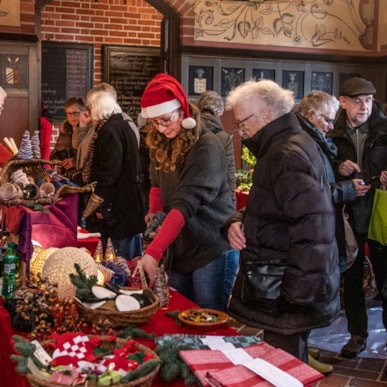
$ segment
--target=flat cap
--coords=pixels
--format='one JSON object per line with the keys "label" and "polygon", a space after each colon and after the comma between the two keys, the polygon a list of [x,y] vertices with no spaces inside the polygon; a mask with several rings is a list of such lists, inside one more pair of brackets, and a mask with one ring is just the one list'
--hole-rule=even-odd
{"label": "flat cap", "polygon": [[376,89],[372,83],[363,78],[358,77],[354,77],[344,82],[341,87],[339,95],[342,96],[355,97],[361,95],[372,95],[376,93]]}

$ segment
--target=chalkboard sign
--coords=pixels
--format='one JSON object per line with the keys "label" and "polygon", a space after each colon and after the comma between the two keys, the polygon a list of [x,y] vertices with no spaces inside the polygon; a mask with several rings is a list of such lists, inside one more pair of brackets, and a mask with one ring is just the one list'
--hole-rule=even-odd
{"label": "chalkboard sign", "polygon": [[92,88],[93,76],[93,46],[84,44],[75,44],[48,42],[42,42],[42,100],[44,104],[56,121],[65,119],[64,107],[65,101],[71,97],[81,97],[85,98],[88,91]]}
{"label": "chalkboard sign", "polygon": [[136,46],[117,46],[103,45],[103,52],[104,81],[111,84],[117,91],[118,102],[124,111],[135,120],[140,112],[140,99],[148,82],[160,71],[160,49],[151,47],[144,48]]}

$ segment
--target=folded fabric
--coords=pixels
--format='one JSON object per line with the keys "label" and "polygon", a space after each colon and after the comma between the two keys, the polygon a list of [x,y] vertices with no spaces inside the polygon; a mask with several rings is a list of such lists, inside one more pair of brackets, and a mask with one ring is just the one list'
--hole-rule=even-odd
{"label": "folded fabric", "polygon": [[[203,386],[246,387],[268,387],[273,385],[258,375],[241,365],[234,365],[224,353],[220,350],[207,350],[182,350],[178,352],[180,356],[194,373]],[[252,345],[243,349],[250,357],[262,359],[274,366],[290,375],[302,383],[306,387],[310,387],[324,376],[300,360],[280,349],[272,347],[268,344],[263,342],[262,344]],[[282,387],[290,387],[288,383]]]}
{"label": "folded fabric", "polygon": [[[186,349],[210,349],[210,346],[208,344],[208,336],[204,335],[178,334],[166,334],[156,339],[157,345],[161,345],[167,341],[173,341]],[[256,336],[211,336],[212,339],[217,338],[225,343],[230,343],[236,348],[241,348],[253,345],[254,344],[263,343],[262,339]]]}

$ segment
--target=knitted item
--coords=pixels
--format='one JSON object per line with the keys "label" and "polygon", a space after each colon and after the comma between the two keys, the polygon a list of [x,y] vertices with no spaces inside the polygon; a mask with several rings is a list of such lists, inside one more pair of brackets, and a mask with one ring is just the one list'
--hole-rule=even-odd
{"label": "knitted item", "polygon": [[18,155],[19,158],[22,159],[28,160],[33,158],[32,147],[31,145],[30,134],[28,130],[26,130],[23,135]]}
{"label": "knitted item", "polygon": [[41,158],[40,143],[39,135],[39,131],[35,131],[31,139],[31,145],[33,158],[39,159]]}

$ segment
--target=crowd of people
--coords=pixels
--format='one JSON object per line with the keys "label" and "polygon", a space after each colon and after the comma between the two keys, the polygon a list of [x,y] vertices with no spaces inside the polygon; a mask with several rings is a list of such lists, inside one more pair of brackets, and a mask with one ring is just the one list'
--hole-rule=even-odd
{"label": "crowd of people", "polygon": [[[247,325],[264,329],[264,338],[269,344],[283,349],[306,362],[310,362],[308,338],[312,329],[332,324],[343,307],[346,314],[350,339],[341,350],[342,357],[353,358],[366,349],[368,335],[366,301],[363,285],[365,252],[367,246],[383,308],[383,323],[387,330],[387,295],[384,291],[387,271],[387,247],[367,239],[367,235],[375,189],[387,184],[387,116],[374,97],[376,89],[370,81],[357,77],[348,80],[341,85],[338,98],[322,91],[310,91],[296,108],[293,92],[270,80],[248,81],[230,91],[225,100],[214,91],[207,91],[201,95],[196,105],[190,102],[181,84],[172,76],[160,72],[149,82],[140,100],[141,112],[135,122],[121,110],[113,86],[103,83],[93,88],[84,99],[75,96],[65,103],[66,118],[50,158],[62,160],[62,173],[70,179],[77,175],[79,185],[96,182],[95,191],[80,204],[83,210],[91,202],[99,204],[86,220],[88,230],[101,232],[104,245],[110,237],[117,254],[140,263],[152,288],[160,262],[167,269],[169,285],[201,306],[225,311]],[[245,207],[237,211],[235,197],[235,167],[233,141],[222,125],[221,117],[225,108],[233,111],[244,144],[258,160],[253,173],[253,184]],[[346,266],[347,260],[343,208],[352,228],[359,248],[351,267]],[[144,250],[143,233],[159,213],[165,214],[162,224]],[[5,105],[0,92],[0,114]]]}

